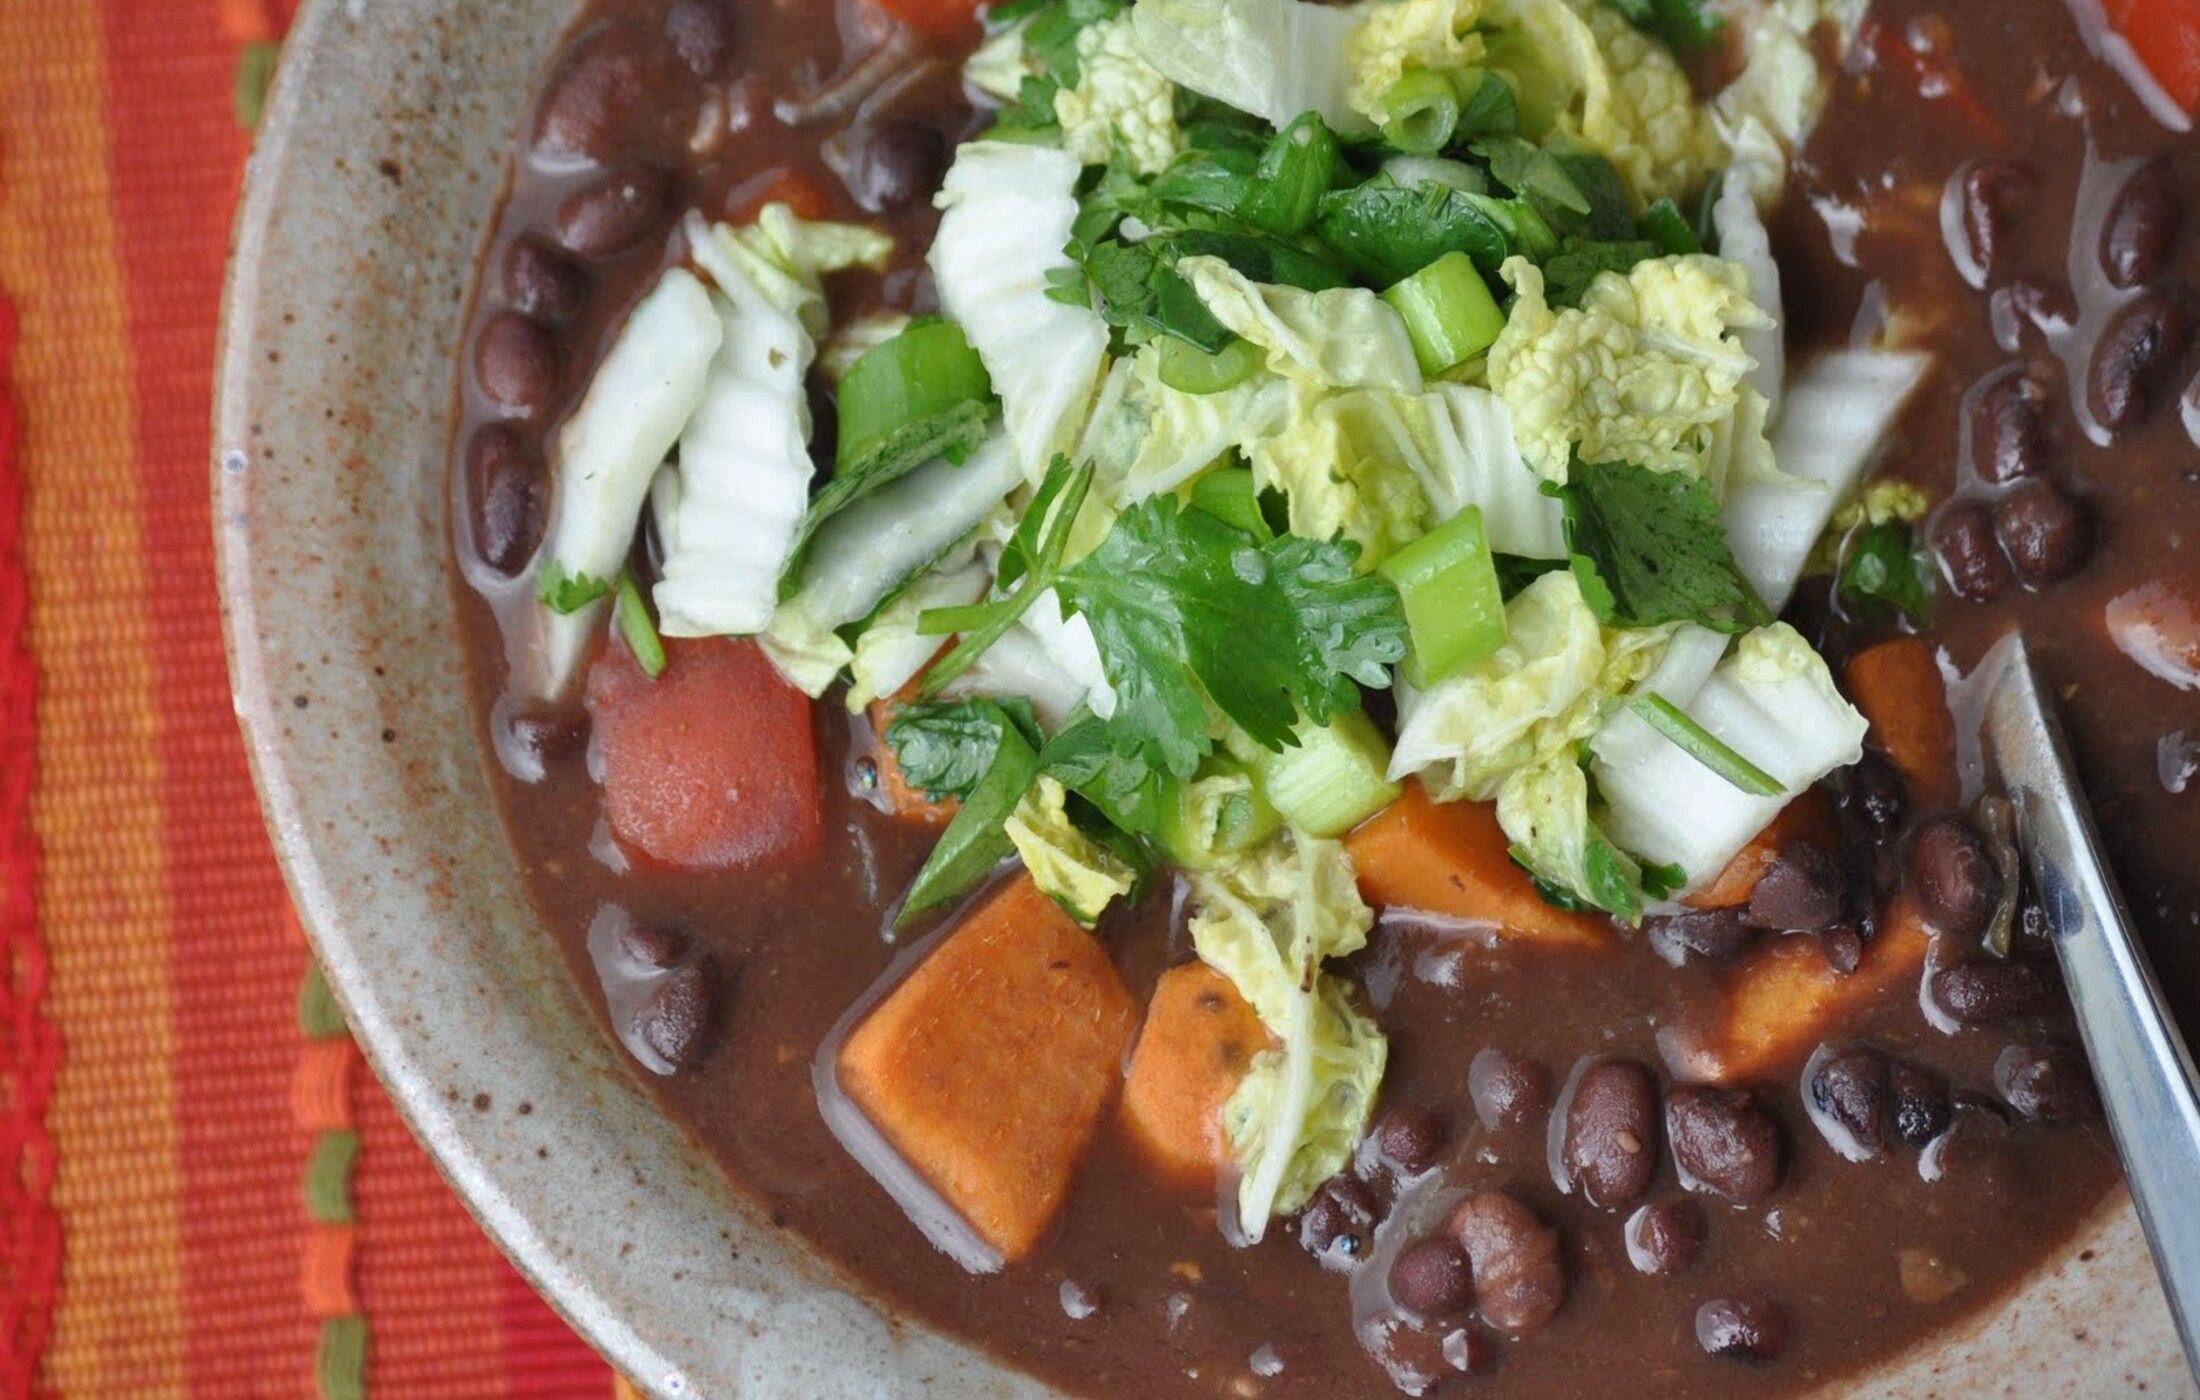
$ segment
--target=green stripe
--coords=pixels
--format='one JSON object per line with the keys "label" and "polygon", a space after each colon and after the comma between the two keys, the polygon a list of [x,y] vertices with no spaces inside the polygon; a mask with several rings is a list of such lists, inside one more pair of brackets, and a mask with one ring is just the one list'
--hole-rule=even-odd
{"label": "green stripe", "polygon": [[366,1400],[365,1378],[368,1338],[365,1318],[359,1314],[326,1319],[323,1324],[316,1361],[316,1379],[322,1400]]}
{"label": "green stripe", "polygon": [[324,1224],[352,1224],[355,1218],[351,1189],[351,1176],[359,1145],[358,1133],[349,1129],[325,1131],[316,1138],[304,1175],[303,1190],[311,1219]]}
{"label": "green stripe", "polygon": [[298,1019],[304,1035],[312,1040],[326,1040],[348,1035],[348,1026],[318,964],[309,961],[307,972],[301,986],[298,1002]]}

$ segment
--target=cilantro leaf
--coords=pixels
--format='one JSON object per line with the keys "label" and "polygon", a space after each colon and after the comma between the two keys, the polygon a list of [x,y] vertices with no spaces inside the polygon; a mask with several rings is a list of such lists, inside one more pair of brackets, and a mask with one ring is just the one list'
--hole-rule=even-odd
{"label": "cilantro leaf", "polygon": [[1372,283],[1390,286],[1452,251],[1464,251],[1485,274],[1494,274],[1508,255],[1519,250],[1495,208],[1503,202],[1433,183],[1417,188],[1405,188],[1382,176],[1354,188],[1331,192],[1320,201],[1313,232],[1353,271]]}
{"label": "cilantro leaf", "polygon": [[893,750],[905,782],[935,802],[968,797],[990,769],[1005,736],[1014,731],[1035,749],[1043,740],[1028,700],[1018,698],[1004,701],[977,699],[904,707],[888,725],[882,738]]}
{"label": "cilantro leaf", "polygon": [[937,457],[960,462],[985,441],[994,407],[989,399],[967,399],[951,407],[904,423],[878,436],[851,460],[841,465],[812,500],[801,520],[780,581],[781,599],[791,596],[800,584],[809,544],[819,527],[832,515]]}
{"label": "cilantro leaf", "polygon": [[1838,590],[1841,599],[1857,612],[1883,614],[1890,607],[1918,624],[1927,621],[1930,607],[1932,567],[1908,524],[1891,520],[1867,526],[1854,537],[1839,575]]}
{"label": "cilantro leaf", "polygon": [[612,581],[584,573],[568,574],[561,563],[553,557],[545,557],[539,571],[537,594],[540,602],[556,614],[569,615],[609,595],[613,589]]}
{"label": "cilantro leaf", "polygon": [[1661,246],[1648,240],[1603,241],[1579,239],[1566,239],[1559,252],[1544,265],[1547,301],[1553,307],[1578,307],[1583,295],[1598,276],[1607,271],[1624,274],[1640,262],[1661,256]]}
{"label": "cilantro leaf", "polygon": [[918,619],[918,632],[928,635],[961,634],[954,648],[927,669],[918,696],[927,700],[964,671],[1014,626],[1038,595],[1055,584],[1073,527],[1092,483],[1094,471],[1090,462],[1074,470],[1058,455],[1003,558],[1005,568],[1011,556],[1022,558],[1021,570],[1005,595],[970,607],[926,610]]}
{"label": "cilantro leaf", "polygon": [[1660,473],[1626,463],[1575,463],[1569,484],[1560,490],[1573,569],[1588,602],[1602,620],[1619,626],[1643,627],[1688,620],[1729,634],[1770,621],[1769,611],[1739,570],[1720,524],[1718,503],[1707,482],[1682,472]]}
{"label": "cilantro leaf", "polygon": [[1167,779],[1138,753],[1118,750],[1109,723],[1086,712],[1073,719],[1047,743],[1041,753],[1041,769],[1084,799],[1119,829],[1135,835],[1152,836],[1159,828]]}
{"label": "cilantro leaf", "polygon": [[1354,576],[1352,544],[1285,537],[1265,543],[1205,512],[1180,508],[1172,499],[1157,496],[1128,507],[1099,549],[1063,574],[1057,586],[1065,607],[1083,615],[1091,626],[1118,705],[1111,724],[1115,746],[1178,778],[1190,778],[1210,748],[1208,701],[1271,750],[1287,746],[1301,714],[1318,723],[1358,702],[1354,681],[1377,688],[1389,684],[1388,668],[1404,656],[1405,628],[1395,591],[1378,578]]}

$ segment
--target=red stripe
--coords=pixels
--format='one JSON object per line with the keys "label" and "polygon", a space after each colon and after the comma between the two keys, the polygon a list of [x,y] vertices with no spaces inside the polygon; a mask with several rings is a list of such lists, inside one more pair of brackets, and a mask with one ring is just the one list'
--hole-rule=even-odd
{"label": "red stripe", "polygon": [[501,1326],[504,1341],[505,1363],[512,1400],[609,1400],[613,1375],[606,1363],[574,1333],[515,1269],[503,1264]]}
{"label": "red stripe", "polygon": [[17,329],[15,311],[0,287],[0,1105],[0,1317],[0,1394],[30,1395],[50,1329],[60,1270],[63,1232],[49,1200],[54,1178],[54,1151],[43,1120],[59,1060],[59,1037],[42,1008],[49,972],[35,911],[37,848],[27,812],[35,755],[35,674],[27,643],[28,588],[21,548],[23,492],[16,455],[17,423],[9,386]]}
{"label": "red stripe", "polygon": [[102,0],[115,203],[139,409],[137,454],[163,768],[162,792],[172,926],[170,952],[177,1054],[174,1070],[182,1169],[187,1372],[194,1394],[234,1395],[269,1385],[303,1391],[316,1337],[296,1282],[305,1225],[297,1187],[304,1142],[288,1111],[287,1087],[300,1042],[293,1006],[304,956],[282,930],[286,897],[268,850],[232,715],[215,590],[208,505],[209,399],[221,273],[245,143],[231,113],[235,52],[224,40],[212,0]]}

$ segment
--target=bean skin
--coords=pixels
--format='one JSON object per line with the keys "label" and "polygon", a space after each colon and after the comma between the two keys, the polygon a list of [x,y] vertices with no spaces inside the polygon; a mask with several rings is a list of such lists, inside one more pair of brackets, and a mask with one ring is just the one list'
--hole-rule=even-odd
{"label": "bean skin", "polygon": [[512,425],[499,423],[481,428],[469,443],[467,453],[468,500],[475,552],[491,567],[507,577],[517,575],[537,548],[546,525],[547,487],[542,459]]}
{"label": "bean skin", "polygon": [[1657,1123],[1657,1089],[1649,1071],[1632,1061],[1618,1060],[1594,1064],[1579,1074],[1563,1121],[1560,1160],[1568,1180],[1594,1206],[1609,1209],[1630,1205],[1646,1192],[1656,1171]]}
{"label": "bean skin", "polygon": [[475,364],[477,379],[484,394],[502,407],[531,413],[547,407],[556,393],[561,377],[561,356],[556,342],[543,325],[511,311],[493,316],[483,328],[476,345]]}
{"label": "bean skin", "polygon": [[515,240],[507,254],[505,266],[506,288],[514,309],[553,325],[571,321],[583,309],[590,289],[588,273],[540,239],[530,236]]}
{"label": "bean skin", "polygon": [[2141,293],[2119,310],[2107,325],[2095,347],[2088,372],[2088,404],[2099,424],[2113,432],[2136,425],[2151,407],[2165,381],[2183,354],[2187,333],[2187,317],[2180,299],[2168,290],[2156,289]]}
{"label": "bean skin", "polygon": [[714,1038],[720,998],[719,981],[707,958],[681,967],[660,983],[636,1016],[636,1033],[640,1040],[675,1072],[694,1068],[706,1057]]}
{"label": "bean skin", "polygon": [[569,251],[588,259],[610,258],[635,247],[661,226],[669,214],[673,193],[671,177],[654,166],[635,166],[614,173],[571,194],[559,208],[557,219],[559,240]]}
{"label": "bean skin", "polygon": [[1970,462],[1980,480],[1999,485],[2041,471],[2048,453],[2047,394],[2043,387],[2022,370],[2014,367],[2000,371],[1982,383],[1971,398],[1968,415]]}
{"label": "bean skin", "polygon": [[1974,1026],[1996,1024],[2041,1015],[2053,1009],[2059,1000],[2055,982],[2035,964],[1987,959],[1945,968],[1933,975],[1930,994],[1943,1012],[1959,1023]]}
{"label": "bean skin", "polygon": [[1450,1318],[1464,1311],[1476,1298],[1476,1278],[1465,1249],[1453,1239],[1433,1235],[1404,1247],[1394,1260],[1387,1280],[1393,1299],[1407,1310],[1429,1319]]}
{"label": "bean skin", "polygon": [[1764,1200],[1780,1184],[1784,1171],[1784,1151],[1780,1127],[1747,1091],[1695,1085],[1674,1089],[1666,1102],[1666,1133],[1685,1183],[1714,1192],[1741,1205]]}
{"label": "bean skin", "polygon": [[2097,1091],[2084,1058],[2075,1047],[2059,1041],[2012,1045],[2003,1051],[1995,1067],[1996,1087],[2010,1107],[2027,1119],[2048,1124],[2070,1124],[2092,1122],[2101,1116]]}
{"label": "bean skin", "polygon": [[2182,216],[2175,184],[2165,159],[2155,158],[2136,171],[2114,197],[2102,230],[2100,253],[2102,267],[2113,285],[2126,289],[2149,282],[2166,272]]}
{"label": "bean skin", "polygon": [[1699,1307],[1695,1319],[1695,1331],[1700,1346],[1709,1355],[1739,1360],[1761,1362],[1776,1359],[1785,1349],[1789,1327],[1784,1311],[1769,1298],[1755,1294],[1709,1300]]}
{"label": "bean skin", "polygon": [[611,29],[588,41],[553,78],[537,114],[536,145],[547,154],[600,161],[610,158],[623,129],[650,104],[648,70],[634,35],[623,29]]}
{"label": "bean skin", "polygon": [[2023,204],[2030,182],[2024,172],[2010,161],[1986,160],[1976,164],[1963,175],[1961,204],[1964,227],[1972,256],[1981,270],[1991,273],[2002,233],[2006,231],[2016,210]]}
{"label": "bean skin", "polygon": [[2019,577],[2030,586],[2038,587],[2057,582],[2081,570],[2093,552],[2093,529],[2087,511],[2060,488],[2045,479],[2023,482],[1994,503],[1993,516],[1996,538]]}
{"label": "bean skin", "polygon": [[1972,502],[1953,505],[1941,515],[1932,530],[1932,545],[1948,584],[1959,597],[1978,604],[1993,600],[2013,582],[2013,573],[1996,540],[1989,509],[1982,504]]}
{"label": "bean skin", "polygon": [[1982,840],[1961,819],[1945,816],[1932,819],[1919,827],[1912,837],[1907,862],[1910,881],[1924,905],[1924,912],[1945,932],[1960,938],[1976,936],[1984,927],[2000,894],[2000,876]]}
{"label": "bean skin", "polygon": [[1476,1306],[1484,1322],[1516,1338],[1537,1331],[1557,1313],[1567,1297],[1569,1278],[1557,1232],[1544,1223],[1532,1209],[1508,1192],[1490,1189],[1468,1197],[1452,1212],[1446,1228],[1471,1261]]}
{"label": "bean skin", "polygon": [[1523,1126],[1548,1111],[1552,1096],[1551,1072],[1541,1063],[1523,1055],[1494,1048],[1484,1048],[1470,1062],[1468,1080],[1470,1098],[1483,1125],[1493,1130]]}

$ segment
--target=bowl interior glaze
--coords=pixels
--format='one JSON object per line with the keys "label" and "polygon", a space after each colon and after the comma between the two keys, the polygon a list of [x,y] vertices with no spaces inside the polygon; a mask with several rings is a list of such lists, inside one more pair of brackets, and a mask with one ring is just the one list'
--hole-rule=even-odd
{"label": "bowl interior glaze", "polygon": [[[1046,1395],[966,1344],[890,1319],[737,1194],[635,1084],[594,1022],[528,902],[494,807],[469,701],[449,577],[445,465],[463,314],[533,74],[572,12],[572,0],[314,0],[298,18],[250,171],[230,270],[214,434],[215,521],[236,702],[270,828],[303,920],[368,1056],[416,1133],[485,1228],[562,1313],[628,1377],[657,1396]],[[1978,1321],[1837,1390],[1848,1396],[2179,1393],[2190,1388],[2129,1203],[2119,1191],[2066,1249]]]}

